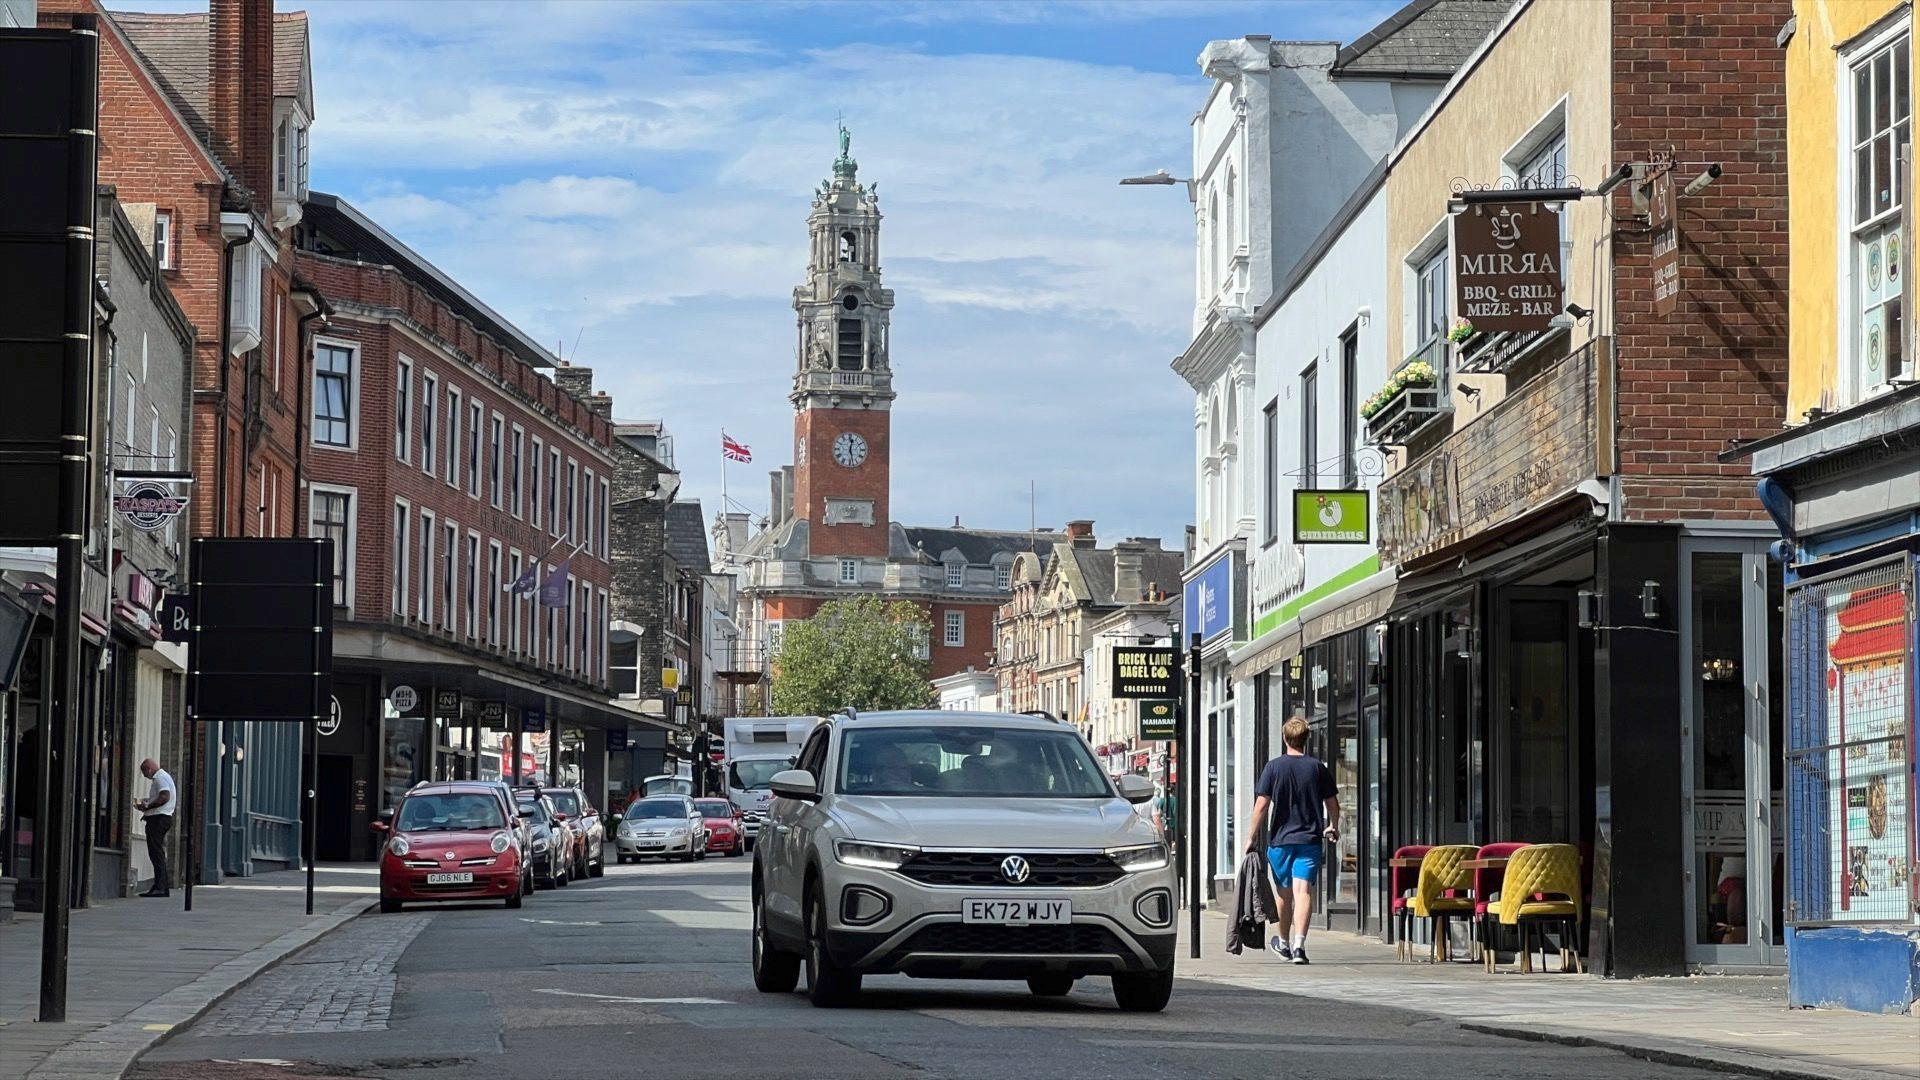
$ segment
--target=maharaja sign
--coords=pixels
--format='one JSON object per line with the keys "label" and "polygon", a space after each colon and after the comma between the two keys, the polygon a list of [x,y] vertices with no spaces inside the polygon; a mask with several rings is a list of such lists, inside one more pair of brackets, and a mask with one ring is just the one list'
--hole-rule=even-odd
{"label": "maharaja sign", "polygon": [[1544,331],[1561,308],[1563,273],[1559,213],[1547,204],[1536,202],[1474,204],[1452,218],[1452,244],[1455,286],[1455,312],[1482,333]]}

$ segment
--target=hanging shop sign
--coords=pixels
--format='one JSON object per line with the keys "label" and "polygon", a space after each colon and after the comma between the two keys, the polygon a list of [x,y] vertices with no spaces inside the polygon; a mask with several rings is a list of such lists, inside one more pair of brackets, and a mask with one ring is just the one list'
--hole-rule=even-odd
{"label": "hanging shop sign", "polygon": [[1178,650],[1168,646],[1120,646],[1113,649],[1112,696],[1116,698],[1137,699],[1176,698],[1180,696],[1181,664]]}
{"label": "hanging shop sign", "polygon": [[161,529],[180,515],[188,507],[189,499],[184,495],[176,495],[160,484],[152,481],[138,481],[113,497],[113,510],[134,528],[149,532]]}
{"label": "hanging shop sign", "polygon": [[1139,717],[1138,736],[1140,741],[1177,741],[1179,737],[1178,698],[1140,700],[1138,707]]}
{"label": "hanging shop sign", "polygon": [[1235,578],[1234,553],[1226,550],[1186,583],[1184,595],[1184,608],[1187,633],[1199,633],[1203,641],[1209,641],[1234,629],[1233,608]]}
{"label": "hanging shop sign", "polygon": [[1654,313],[1660,317],[1671,316],[1677,308],[1680,279],[1680,261],[1677,220],[1674,214],[1673,170],[1670,163],[1659,167],[1648,183],[1646,194],[1652,245],[1651,271]]}
{"label": "hanging shop sign", "polygon": [[1296,544],[1368,544],[1371,540],[1369,505],[1369,492],[1362,490],[1329,490],[1301,489],[1294,492],[1294,540]]}
{"label": "hanging shop sign", "polygon": [[[419,695],[415,688],[405,683],[392,687],[387,698],[400,715],[405,715],[412,713],[419,703]],[[457,704],[455,708],[457,714]]]}
{"label": "hanging shop sign", "polygon": [[441,689],[434,692],[433,716],[437,719],[459,719],[462,708],[462,696],[458,690]]}
{"label": "hanging shop sign", "polygon": [[184,594],[167,594],[160,603],[160,627],[162,641],[186,643],[192,630],[193,608],[191,596]]}
{"label": "hanging shop sign", "polygon": [[521,730],[526,733],[540,733],[546,731],[546,715],[543,708],[535,707],[526,707],[521,710]]}
{"label": "hanging shop sign", "polygon": [[606,733],[606,749],[610,752],[625,752],[629,747],[627,730],[622,729],[609,729]]}
{"label": "hanging shop sign", "polygon": [[488,701],[480,704],[479,719],[482,728],[490,730],[506,730],[506,710],[504,701]]}
{"label": "hanging shop sign", "polygon": [[1549,204],[1537,202],[1477,203],[1452,216],[1452,230],[1455,276],[1455,311],[1477,331],[1527,333],[1546,330],[1562,305],[1562,261],[1559,212]]}
{"label": "hanging shop sign", "polygon": [[329,736],[338,732],[342,725],[342,707],[338,696],[333,696],[331,700],[331,710],[329,716],[316,723],[316,734],[320,736]]}

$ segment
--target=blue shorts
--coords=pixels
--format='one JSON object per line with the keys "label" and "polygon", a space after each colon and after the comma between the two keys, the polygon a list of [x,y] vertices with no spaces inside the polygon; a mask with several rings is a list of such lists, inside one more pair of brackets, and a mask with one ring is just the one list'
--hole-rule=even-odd
{"label": "blue shorts", "polygon": [[1312,883],[1317,878],[1323,863],[1323,848],[1320,842],[1271,846],[1267,853],[1276,886],[1283,888],[1289,887],[1295,879]]}

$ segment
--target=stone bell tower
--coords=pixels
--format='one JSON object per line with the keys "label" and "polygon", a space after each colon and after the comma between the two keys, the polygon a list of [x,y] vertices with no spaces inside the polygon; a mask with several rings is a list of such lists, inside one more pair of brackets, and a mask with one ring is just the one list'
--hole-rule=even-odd
{"label": "stone bell tower", "polygon": [[889,322],[894,295],[880,283],[878,192],[856,180],[857,165],[850,155],[850,133],[840,126],[840,153],[833,165],[833,177],[816,189],[809,218],[810,254],[806,280],[794,290],[793,303],[797,316],[797,368],[790,398],[796,410],[794,516],[808,521],[811,554],[884,558],[888,549],[890,458],[890,406],[894,397],[889,351]]}

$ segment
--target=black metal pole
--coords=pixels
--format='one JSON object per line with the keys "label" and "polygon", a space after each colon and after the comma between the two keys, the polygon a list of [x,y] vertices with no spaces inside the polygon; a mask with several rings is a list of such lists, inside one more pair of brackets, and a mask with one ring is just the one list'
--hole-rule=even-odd
{"label": "black metal pole", "polygon": [[70,781],[74,763],[80,686],[80,612],[90,456],[90,407],[96,195],[97,21],[91,13],[73,17],[69,84],[67,258],[61,382],[61,442],[58,485],[54,673],[55,702],[43,740],[49,763],[44,834],[39,839],[43,851],[42,926],[39,1019],[46,1023],[66,1020],[69,922]]}
{"label": "black metal pole", "polygon": [[1189,916],[1190,958],[1200,958],[1202,867],[1199,839],[1200,830],[1198,821],[1201,785],[1192,771],[1200,759],[1197,753],[1201,706],[1201,633],[1191,633],[1188,663],[1188,704],[1185,710],[1182,749],[1184,756],[1190,759],[1182,763],[1183,782],[1188,803],[1185,834],[1190,852],[1188,861],[1189,873],[1187,884]]}
{"label": "black metal pole", "polygon": [[196,667],[201,655],[199,644],[201,540],[195,538],[189,541],[189,593],[193,604],[188,631],[188,675],[186,683],[185,727],[188,758],[186,773],[186,796],[182,809],[185,816],[185,827],[181,830],[182,850],[180,869],[184,887],[184,912],[193,911],[193,889],[197,875],[195,834],[201,826],[199,771],[203,732],[197,717],[198,677]]}
{"label": "black metal pole", "polygon": [[317,750],[319,734],[317,723],[302,725],[306,752],[303,756],[302,773],[302,831],[305,860],[305,914],[314,915],[315,868],[314,855],[317,827],[315,799],[317,778]]}

